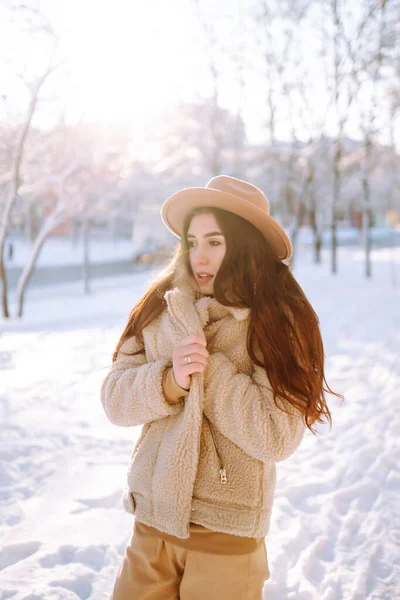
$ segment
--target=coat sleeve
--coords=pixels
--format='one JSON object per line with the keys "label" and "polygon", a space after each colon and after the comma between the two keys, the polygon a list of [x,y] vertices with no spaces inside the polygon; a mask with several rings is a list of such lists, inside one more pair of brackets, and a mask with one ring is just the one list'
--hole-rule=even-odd
{"label": "coat sleeve", "polygon": [[166,401],[173,404],[178,402],[184,397],[188,396],[189,390],[182,388],[176,383],[172,368],[168,367],[164,372],[163,382],[163,390]]}
{"label": "coat sleeve", "polygon": [[101,401],[107,416],[113,424],[126,427],[141,425],[169,416],[178,414],[183,409],[183,402],[172,405],[167,402],[164,393],[162,383],[165,369],[170,365],[171,361],[167,359],[163,359],[147,362],[144,352],[133,357],[122,353],[130,353],[144,348],[134,337],[128,339],[121,347],[116,360],[112,365],[101,386]]}
{"label": "coat sleeve", "polygon": [[238,372],[236,366],[221,352],[210,354],[204,376],[204,413],[221,433],[254,458],[264,462],[278,462],[287,459],[301,443],[306,427],[302,413],[288,402],[278,397],[278,403],[291,412],[286,414],[275,405],[272,392],[264,369],[254,364],[255,372],[250,376]]}

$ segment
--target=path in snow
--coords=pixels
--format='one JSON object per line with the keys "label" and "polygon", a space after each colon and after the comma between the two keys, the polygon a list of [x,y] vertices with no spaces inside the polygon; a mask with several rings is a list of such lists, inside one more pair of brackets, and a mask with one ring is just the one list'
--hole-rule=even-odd
{"label": "path in snow", "polygon": [[[99,388],[114,346],[132,304],[146,285],[146,274],[96,282],[94,296],[84,299],[77,285],[66,285],[46,290],[31,290],[28,301],[26,322],[3,324],[0,340],[0,415],[2,424],[0,446],[0,600],[106,600],[110,593],[134,520],[122,511],[120,497],[131,449],[139,433],[139,428],[117,428],[107,421],[99,400]],[[326,353],[326,377],[333,390],[345,393],[345,404],[328,395],[334,428],[319,425],[319,439],[307,432],[302,445],[290,459],[278,465],[278,480],[270,532],[266,539],[272,578],[265,584],[264,600],[393,600],[400,598],[399,525],[400,456],[399,435],[400,259],[397,255],[398,290],[392,287],[388,254],[384,251],[375,254],[374,279],[366,282],[358,252],[341,250],[338,276],[329,276],[327,263],[315,267],[305,256],[295,271],[320,317]]]}

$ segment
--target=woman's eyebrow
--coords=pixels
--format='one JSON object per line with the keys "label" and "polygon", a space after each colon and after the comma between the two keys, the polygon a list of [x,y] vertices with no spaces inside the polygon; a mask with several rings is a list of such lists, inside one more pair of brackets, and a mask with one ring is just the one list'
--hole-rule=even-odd
{"label": "woman's eyebrow", "polygon": [[[218,231],[214,231],[212,232],[207,233],[202,237],[209,238],[207,237],[218,236],[223,236],[223,233]],[[187,238],[195,238],[197,237],[193,234],[188,233],[187,236]]]}

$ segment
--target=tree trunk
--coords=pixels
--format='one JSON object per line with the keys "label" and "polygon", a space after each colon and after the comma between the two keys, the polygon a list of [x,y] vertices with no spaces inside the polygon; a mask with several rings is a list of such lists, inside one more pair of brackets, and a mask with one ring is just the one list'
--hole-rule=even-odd
{"label": "tree trunk", "polygon": [[319,231],[318,231],[315,236],[314,245],[314,260],[315,264],[321,264],[322,260],[321,256],[322,244],[322,237]]}
{"label": "tree trunk", "polygon": [[291,240],[293,248],[293,254],[292,263],[294,266],[294,260],[296,255],[297,245],[297,241],[299,229],[303,224],[304,220],[304,217],[306,213],[306,208],[303,202],[299,202],[297,207],[296,214],[293,226],[291,233]]}
{"label": "tree trunk", "polygon": [[367,207],[365,207],[362,214],[362,236],[365,254],[365,275],[368,279],[372,277],[371,259],[371,234],[370,230],[372,217],[372,211]]}
{"label": "tree trunk", "polygon": [[337,272],[337,236],[336,207],[340,198],[341,176],[339,165],[342,157],[342,144],[341,137],[342,133],[340,129],[339,135],[336,140],[334,158],[334,170],[333,193],[331,212],[331,272],[335,275]]}
{"label": "tree trunk", "polygon": [[57,215],[50,215],[35,240],[27,262],[22,271],[18,280],[16,297],[17,301],[17,316],[22,318],[23,314],[24,302],[26,289],[33,273],[36,262],[44,243],[48,236],[54,228],[61,223],[64,217]]}
{"label": "tree trunk", "polygon": [[365,254],[365,275],[367,278],[371,278],[371,246],[370,231],[372,216],[370,201],[370,175],[372,163],[372,139],[368,130],[365,137],[364,154],[364,163],[361,169],[361,173],[363,194],[362,230],[362,237]]}
{"label": "tree trunk", "polygon": [[321,264],[322,236],[320,228],[318,226],[316,211],[314,206],[309,212],[310,223],[313,231],[314,237],[313,241],[314,259],[314,264]]}
{"label": "tree trunk", "polygon": [[334,219],[334,215],[332,216],[331,231],[331,272],[334,274],[338,273],[337,272],[337,225]]}
{"label": "tree trunk", "polygon": [[85,218],[83,225],[82,234],[83,232],[83,273],[84,293],[88,295],[91,292],[90,287],[90,272],[89,249],[89,241],[90,233],[89,220]]}
{"label": "tree trunk", "polygon": [[[2,313],[4,318],[9,318],[8,301],[8,286],[3,257],[0,261],[0,276],[2,283]],[[4,248],[3,251],[4,254]]]}

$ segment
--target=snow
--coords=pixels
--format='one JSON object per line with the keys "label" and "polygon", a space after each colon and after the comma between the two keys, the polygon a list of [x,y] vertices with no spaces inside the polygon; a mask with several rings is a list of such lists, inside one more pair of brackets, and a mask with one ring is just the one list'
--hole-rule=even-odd
{"label": "snow", "polygon": [[[75,244],[70,238],[53,236],[47,239],[39,255],[36,266],[41,267],[74,265],[78,265],[82,264],[83,258],[83,245],[81,240],[77,240]],[[132,258],[134,251],[132,240],[125,238],[119,238],[114,241],[109,238],[100,238],[92,235],[89,241],[90,255],[90,260],[92,263],[105,262],[114,262],[118,260],[129,260]],[[11,239],[13,246],[13,256],[9,259],[7,250],[5,254],[5,263],[10,268],[15,267],[22,268],[29,258],[30,246],[24,239],[18,238]],[[8,249],[8,243],[6,243],[6,250]]]}
{"label": "snow", "polygon": [[[0,322],[0,369],[2,385],[0,395],[0,600],[108,600],[133,524],[133,517],[122,511],[121,494],[131,450],[141,428],[118,428],[107,421],[99,399],[99,388],[130,309],[152,277],[151,272],[93,281],[91,296],[82,296],[80,283],[31,289],[24,321]],[[399,397],[400,381],[400,250],[375,250],[373,254],[373,280],[366,280],[360,251],[340,248],[338,275],[329,274],[329,257],[324,251],[322,265],[312,264],[309,251],[305,251],[296,264],[295,274],[320,317],[326,356],[326,378],[332,389],[346,395],[343,405],[336,397],[327,395],[334,426],[318,425],[318,439],[307,431],[302,445],[290,459],[278,464],[278,480],[270,531],[266,539],[271,576],[264,588],[264,600],[393,600],[400,597],[399,539],[400,439]]]}

